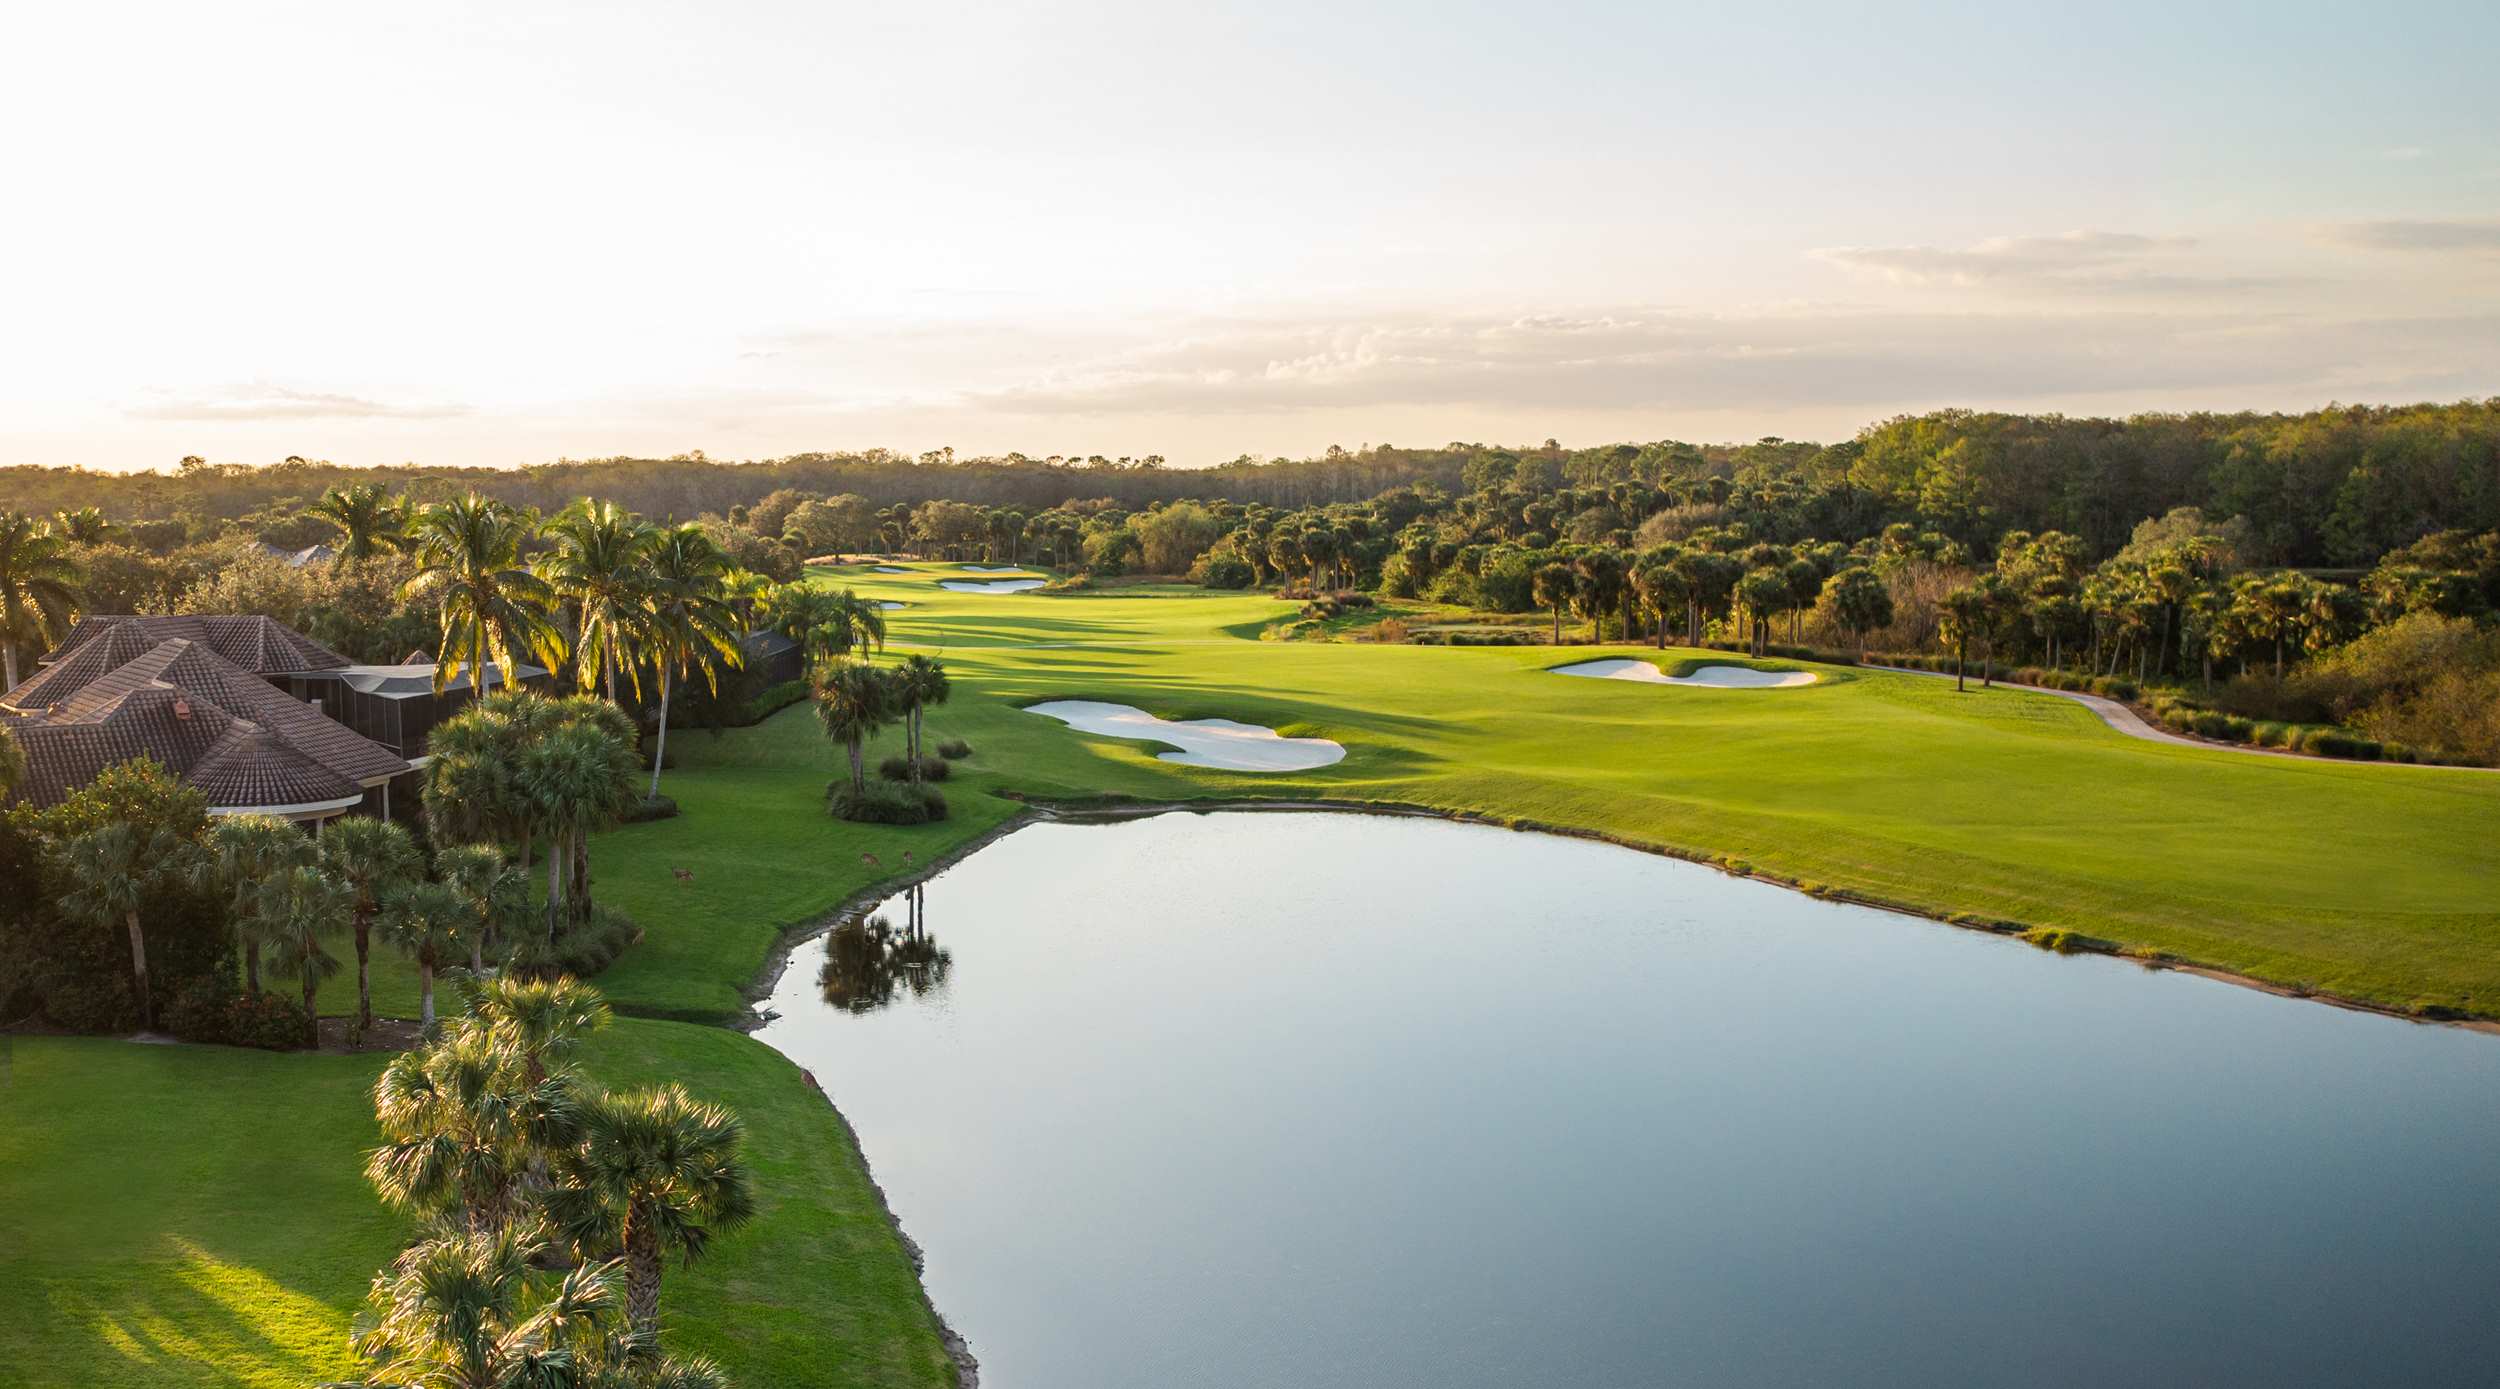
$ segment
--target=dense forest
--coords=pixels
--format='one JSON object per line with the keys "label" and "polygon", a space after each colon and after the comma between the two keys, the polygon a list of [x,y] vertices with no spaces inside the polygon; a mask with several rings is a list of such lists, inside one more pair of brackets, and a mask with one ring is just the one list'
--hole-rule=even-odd
{"label": "dense forest", "polygon": [[2443,405],[2331,408],[2305,414],[2140,415],[2124,420],[1948,411],[1885,421],[1831,446],[1769,439],[1746,445],[1629,443],[1583,449],[1452,444],[1180,468],[1149,459],[815,453],[738,464],[703,458],[569,460],[515,469],[409,466],[360,470],[296,458],[262,467],[189,458],[169,471],[118,473],[24,465],[0,468],[0,508],[40,515],[92,506],[120,519],[188,522],[191,539],[228,520],[268,527],[271,544],[319,540],[319,528],[283,526],[331,488],[372,480],[422,501],[473,491],[549,512],[589,494],[661,520],[730,514],[780,491],[861,498],[873,509],[943,500],[1033,513],[1076,501],[1102,501],[1130,511],[1188,499],[1290,509],[1361,501],[1411,486],[1457,495],[1506,486],[1529,492],[1636,485],[1693,495],[1719,481],[1738,494],[1775,486],[1813,495],[1826,520],[1820,535],[1906,520],[1984,554],[2008,530],[2078,536],[2097,557],[2118,550],[2139,521],[2183,507],[2246,521],[2252,563],[2357,569],[2434,531],[2500,528],[2500,398]]}

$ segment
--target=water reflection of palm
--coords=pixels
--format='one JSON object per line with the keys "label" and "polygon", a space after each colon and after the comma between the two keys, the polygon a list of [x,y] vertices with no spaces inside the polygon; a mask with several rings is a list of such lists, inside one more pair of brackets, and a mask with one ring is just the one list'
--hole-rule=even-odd
{"label": "water reflection of palm", "polygon": [[884,916],[855,915],[836,925],[828,935],[826,954],[819,981],[825,1002],[855,1015],[878,1011],[906,996],[921,1000],[943,991],[952,968],[951,954],[933,940],[926,926],[924,889],[916,885],[905,892],[906,922],[899,930]]}

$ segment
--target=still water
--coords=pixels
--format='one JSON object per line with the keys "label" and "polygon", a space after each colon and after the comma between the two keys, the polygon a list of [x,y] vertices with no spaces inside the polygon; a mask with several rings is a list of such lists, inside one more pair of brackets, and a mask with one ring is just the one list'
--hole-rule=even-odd
{"label": "still water", "polygon": [[849,1118],[904,1227],[926,1248],[931,1296],[974,1347],[990,1389],[1200,1386],[2490,1384],[2500,1373],[2500,1037],[2408,1024],[1818,900],[1611,846],[1433,821],[1344,815],[1223,813],[1022,829],[878,910],[888,931],[845,930],[796,952],[762,1036],[816,1074]]}

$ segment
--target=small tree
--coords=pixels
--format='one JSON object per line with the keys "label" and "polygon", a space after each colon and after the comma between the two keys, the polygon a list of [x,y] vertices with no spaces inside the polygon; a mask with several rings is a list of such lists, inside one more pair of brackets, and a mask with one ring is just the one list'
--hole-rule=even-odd
{"label": "small tree", "polygon": [[355,891],[317,866],[302,865],[283,870],[266,884],[257,901],[272,948],[270,966],[279,973],[293,975],[300,981],[307,1022],[307,1046],[319,1046],[317,993],[320,982],[338,972],[341,964],[325,950],[321,937],[352,915]]}
{"label": "small tree", "polygon": [[140,828],[127,823],[111,823],[80,834],[60,845],[54,863],[67,889],[58,903],[64,915],[105,927],[120,926],[127,931],[135,992],[144,1028],[154,1025],[147,947],[141,916],[154,895],[177,881],[190,867],[185,844],[164,831]]}
{"label": "small tree", "polygon": [[893,719],[893,695],[885,674],[863,664],[844,664],[833,670],[815,689],[815,703],[824,731],[847,750],[854,796],[865,792],[863,752],[864,743]]}
{"label": "small tree", "polygon": [[1956,655],[1956,692],[1965,691],[1965,670],[1970,642],[1975,637],[1983,635],[1990,618],[1988,601],[1974,586],[1964,586],[1947,593],[1938,604],[1945,638],[1954,643]]}
{"label": "small tree", "polygon": [[550,1219],[586,1260],[620,1252],[624,1258],[629,1320],[638,1331],[656,1332],[664,1257],[673,1251],[689,1264],[702,1256],[714,1234],[740,1225],[754,1214],[753,1184],[741,1153],[744,1127],[729,1111],[694,1101],[680,1086],[596,1097],[584,1107],[582,1142],[560,1154],[554,1169],[557,1184],[545,1201]]}
{"label": "small tree", "polygon": [[1839,625],[1855,639],[1858,658],[1863,661],[1866,655],[1866,637],[1869,632],[1890,626],[1895,617],[1894,603],[1889,588],[1872,570],[1862,566],[1855,566],[1841,571],[1833,577],[1828,588],[1833,614]]}
{"label": "small tree", "polygon": [[1553,615],[1551,643],[1559,647],[1562,618],[1566,610],[1573,602],[1579,591],[1578,577],[1568,565],[1557,562],[1545,564],[1535,571],[1532,580],[1532,596],[1539,607],[1550,609]]}
{"label": "small tree", "polygon": [[922,654],[914,653],[906,657],[890,678],[905,712],[907,739],[907,754],[911,769],[910,779],[915,785],[921,782],[922,737],[921,733],[924,710],[927,706],[946,703],[951,693],[950,681],[942,664]]}
{"label": "small tree", "polygon": [[457,889],[443,882],[412,882],[397,887],[385,897],[377,923],[384,939],[418,965],[421,994],[420,1024],[429,1031],[435,1024],[435,978],[437,970],[456,960],[473,917]]}
{"label": "small tree", "polygon": [[321,863],[350,892],[358,994],[357,1019],[360,1028],[372,1026],[370,963],[372,926],[385,896],[420,875],[423,863],[412,837],[403,827],[391,822],[360,816],[340,818],[325,827],[318,841]]}
{"label": "small tree", "polygon": [[229,924],[243,950],[247,990],[256,997],[261,991],[260,962],[266,919],[257,909],[257,899],[265,884],[284,869],[313,862],[315,843],[295,824],[268,815],[233,815],[213,820],[206,831],[205,852],[196,859],[195,884],[225,897]]}

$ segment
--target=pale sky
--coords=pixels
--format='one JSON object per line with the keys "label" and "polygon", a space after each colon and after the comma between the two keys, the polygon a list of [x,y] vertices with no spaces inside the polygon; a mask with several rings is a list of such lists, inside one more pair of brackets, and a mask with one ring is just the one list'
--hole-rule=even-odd
{"label": "pale sky", "polygon": [[0,53],[0,462],[169,467],[177,458],[510,464],[621,453],[765,457],[814,448],[1163,455],[1179,465],[1382,442],[1839,438],[1882,416],[1949,405],[2095,413],[2500,395],[2500,5],[2446,4],[1799,5],[1752,3],[1114,4],[221,4],[21,5]]}

